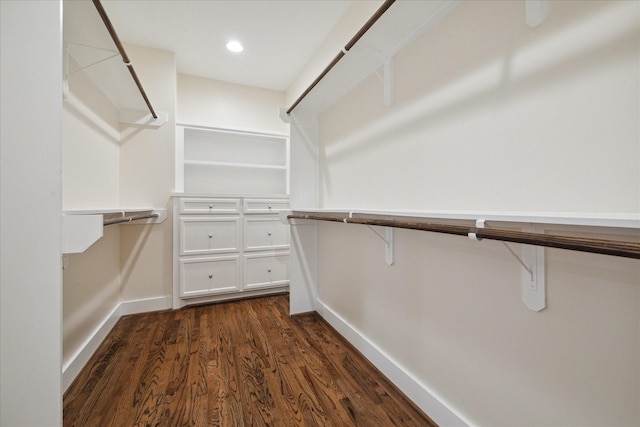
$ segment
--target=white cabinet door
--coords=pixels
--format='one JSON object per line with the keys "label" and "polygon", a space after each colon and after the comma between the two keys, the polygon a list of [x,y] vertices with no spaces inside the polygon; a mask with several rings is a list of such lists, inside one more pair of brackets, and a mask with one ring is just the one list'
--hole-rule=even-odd
{"label": "white cabinet door", "polygon": [[181,298],[189,298],[221,293],[236,292],[240,290],[240,258],[238,254],[230,256],[199,258],[186,258],[180,260],[180,281],[181,285],[180,294]]}
{"label": "white cabinet door", "polygon": [[263,250],[284,249],[288,248],[290,243],[289,232],[289,226],[282,223],[278,216],[271,216],[258,215],[254,216],[245,216],[244,221],[244,250],[249,251]]}
{"label": "white cabinet door", "polygon": [[180,235],[180,255],[197,255],[230,252],[238,252],[240,243],[240,221],[239,217],[217,217],[211,216],[206,217],[181,218],[180,221],[181,230]]}
{"label": "white cabinet door", "polygon": [[250,289],[264,288],[282,285],[289,283],[289,253],[264,254],[260,253],[245,255],[244,266],[244,289]]}

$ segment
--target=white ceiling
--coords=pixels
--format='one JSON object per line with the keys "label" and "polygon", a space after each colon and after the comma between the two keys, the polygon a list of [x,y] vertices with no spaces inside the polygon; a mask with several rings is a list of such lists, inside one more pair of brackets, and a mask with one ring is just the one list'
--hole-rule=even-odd
{"label": "white ceiling", "polygon": [[[285,91],[308,62],[350,5],[350,0],[163,0],[103,0],[102,3],[120,38],[123,42],[175,52],[178,72],[229,82],[281,91]],[[245,51],[237,55],[226,50],[225,44],[229,39],[237,39],[244,45]]]}

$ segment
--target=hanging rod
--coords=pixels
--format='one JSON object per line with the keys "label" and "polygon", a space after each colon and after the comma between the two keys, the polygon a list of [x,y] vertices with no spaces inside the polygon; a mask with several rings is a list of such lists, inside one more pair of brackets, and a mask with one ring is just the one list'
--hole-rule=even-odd
{"label": "hanging rod", "polygon": [[311,84],[300,96],[286,112],[289,115],[297,106],[315,87],[329,72],[361,38],[390,7],[396,0],[386,0],[382,5],[360,29],[356,34],[334,58],[331,62]]}
{"label": "hanging rod", "polygon": [[469,226],[444,224],[385,215],[384,217],[354,217],[350,214],[346,215],[331,213],[292,212],[287,218],[341,222],[346,223],[382,226],[418,230],[464,236],[468,237],[472,232],[478,240],[485,239],[549,247],[601,254],[630,258],[640,259],[640,243],[599,239],[583,238],[550,234],[473,227]]}
{"label": "hanging rod", "polygon": [[127,223],[133,221],[145,219],[155,218],[159,217],[159,213],[152,213],[150,214],[137,215],[120,217],[111,219],[107,219],[103,221],[103,226],[105,226],[122,223]]}
{"label": "hanging rod", "polygon": [[92,0],[97,10],[120,54],[143,98],[153,118],[158,120],[158,116],[153,108],[143,87],[120,40],[109,18],[100,1],[101,0]]}

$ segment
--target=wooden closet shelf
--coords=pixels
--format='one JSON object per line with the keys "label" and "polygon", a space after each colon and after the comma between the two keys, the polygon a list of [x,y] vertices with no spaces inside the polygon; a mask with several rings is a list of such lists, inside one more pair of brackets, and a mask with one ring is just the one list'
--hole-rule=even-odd
{"label": "wooden closet shelf", "polygon": [[287,219],[299,219],[341,222],[349,224],[356,224],[391,227],[417,230],[464,236],[475,236],[478,240],[486,239],[548,247],[594,253],[630,258],[640,259],[640,242],[636,242],[576,237],[552,234],[488,228],[481,228],[476,226],[440,223],[434,222],[429,218],[412,218],[404,216],[348,213],[295,211],[288,215]]}

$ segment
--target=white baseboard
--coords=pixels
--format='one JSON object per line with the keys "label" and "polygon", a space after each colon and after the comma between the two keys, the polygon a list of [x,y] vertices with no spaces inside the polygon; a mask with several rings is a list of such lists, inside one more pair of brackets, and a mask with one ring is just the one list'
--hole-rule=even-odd
{"label": "white baseboard", "polygon": [[119,304],[120,316],[140,313],[172,309],[172,296],[166,296],[164,297],[160,297],[128,301],[123,302]]}
{"label": "white baseboard", "polygon": [[466,422],[408,372],[374,344],[364,335],[318,299],[316,305],[316,311],[334,328],[359,351],[409,398],[438,424],[444,426],[467,426],[471,424]]}
{"label": "white baseboard", "polygon": [[78,374],[98,348],[107,335],[115,325],[121,316],[119,310],[121,305],[117,305],[114,309],[94,331],[76,353],[63,367],[62,377],[63,387],[63,391],[66,391]]}
{"label": "white baseboard", "polygon": [[86,341],[79,351],[63,367],[62,377],[63,381],[63,391],[66,391],[73,381],[77,376],[121,317],[126,315],[147,312],[171,309],[171,297],[158,297],[147,299],[137,300],[121,302],[104,320],[96,329]]}

